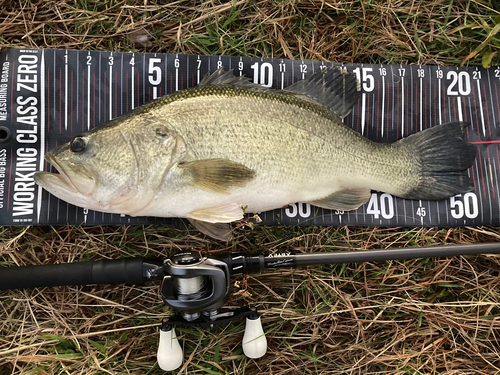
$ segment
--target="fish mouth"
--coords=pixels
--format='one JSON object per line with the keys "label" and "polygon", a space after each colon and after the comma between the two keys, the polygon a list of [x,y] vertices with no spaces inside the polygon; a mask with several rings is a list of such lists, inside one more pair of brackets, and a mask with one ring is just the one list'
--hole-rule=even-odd
{"label": "fish mouth", "polygon": [[55,168],[56,172],[36,172],[34,176],[34,181],[48,191],[56,196],[69,195],[89,196],[94,188],[95,184],[95,179],[89,176],[85,176],[72,170],[71,167],[66,168],[61,165],[51,153],[47,153],[44,159],[48,162]]}
{"label": "fish mouth", "polygon": [[46,173],[57,179],[61,184],[65,185],[68,189],[73,191],[74,192],[78,192],[78,190],[69,177],[67,173],[64,169],[56,160],[52,155],[53,154],[47,153],[44,159],[48,162],[55,168],[56,172],[51,173],[47,172],[40,172],[42,173]]}
{"label": "fish mouth", "polygon": [[39,171],[34,174],[34,180],[37,184],[41,186],[49,192],[55,188],[59,190],[60,189],[66,190],[69,193],[79,193],[78,190],[62,167],[58,164],[54,157],[50,154],[46,154],[45,159],[47,161],[55,168],[56,172],[49,172]]}

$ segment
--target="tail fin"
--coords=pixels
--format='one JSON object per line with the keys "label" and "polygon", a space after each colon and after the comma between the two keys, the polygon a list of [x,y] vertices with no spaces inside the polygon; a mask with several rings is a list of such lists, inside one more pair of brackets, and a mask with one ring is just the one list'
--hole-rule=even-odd
{"label": "tail fin", "polygon": [[473,190],[474,186],[472,180],[468,177],[467,170],[475,160],[477,151],[476,147],[463,140],[463,130],[469,124],[461,122],[451,122],[430,128],[412,135],[396,143],[407,148],[411,154],[419,158],[420,172],[420,183],[402,197],[409,199],[421,199],[432,200],[443,199]]}

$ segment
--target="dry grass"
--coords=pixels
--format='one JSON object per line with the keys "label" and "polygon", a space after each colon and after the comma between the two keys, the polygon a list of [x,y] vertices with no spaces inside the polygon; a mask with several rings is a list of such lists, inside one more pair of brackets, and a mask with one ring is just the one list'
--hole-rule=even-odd
{"label": "dry grass", "polygon": [[[242,322],[209,330],[184,329],[179,333],[185,346],[185,365],[180,373],[253,374],[333,374],[500,374],[499,336],[500,278],[500,257],[480,256],[342,265],[278,271],[235,278],[229,306],[254,305],[262,312],[269,343],[268,355],[257,361],[245,359],[241,351]],[[494,2],[482,1],[256,1],[208,2],[178,1],[164,5],[135,1],[22,1],[3,1],[0,11],[0,48],[31,47],[197,53],[315,59],[354,62],[462,64],[499,63],[499,43],[494,27],[500,13]],[[136,286],[71,287],[5,292],[0,295],[0,374],[162,374],[155,363],[159,319],[170,311],[162,305],[157,285]],[[69,262],[136,255],[165,257],[183,248],[215,252],[240,251],[249,254],[286,251],[303,252],[430,245],[453,243],[499,242],[499,228],[417,229],[264,227],[239,229],[235,240],[228,245],[191,233],[178,232],[164,227],[131,227],[79,228],[0,228],[0,263],[5,266]],[[149,41],[136,42],[146,32]]]}
{"label": "dry grass", "polygon": [[[310,0],[256,1],[241,0],[225,1],[174,1],[166,5],[137,1],[53,1],[3,0],[0,30],[0,48],[22,47],[84,49],[122,51],[137,48],[142,51],[261,56],[294,59],[311,59],[350,62],[385,63],[459,64],[467,61],[471,53],[478,50],[469,63],[481,65],[481,58],[488,53],[493,53],[493,65],[498,64],[500,58],[497,54],[500,44],[495,26],[499,22],[500,7],[496,1],[474,0],[446,1],[368,1]],[[150,43],[134,46],[130,39],[131,34],[139,31],[150,35]]]}
{"label": "dry grass", "polygon": [[[401,262],[355,264],[287,270],[235,277],[229,306],[254,305],[262,312],[269,343],[268,355],[258,361],[246,360],[241,351],[242,323],[206,330],[183,329],[180,334],[185,346],[187,373],[246,373],[293,374],[297,373],[406,374],[412,373],[493,374],[500,369],[498,347],[500,294],[498,290],[500,261],[495,255],[444,259],[424,259]],[[162,306],[157,284],[140,287],[130,286],[71,287],[7,292],[0,299],[1,313],[0,364],[1,374],[113,373],[147,373],[154,365],[159,320],[169,311]],[[8,228],[3,233],[2,259],[10,265],[41,264],[129,256],[137,253],[163,257],[182,249],[195,249],[215,252],[236,250],[252,253],[263,250],[304,252],[327,251],[334,247],[362,249],[452,243],[469,243],[498,241],[499,230],[485,228],[450,230],[424,229],[304,228],[274,228],[240,229],[234,242],[227,246],[194,235],[182,234],[160,227],[137,227],[47,228]],[[155,366],[151,373],[162,373]]]}

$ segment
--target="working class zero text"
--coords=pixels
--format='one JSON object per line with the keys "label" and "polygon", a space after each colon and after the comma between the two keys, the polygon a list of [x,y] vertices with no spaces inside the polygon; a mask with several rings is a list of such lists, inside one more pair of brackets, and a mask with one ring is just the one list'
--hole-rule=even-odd
{"label": "working class zero text", "polygon": [[39,117],[38,97],[39,92],[38,63],[38,55],[32,54],[21,54],[17,60],[15,78],[15,89],[16,93],[15,110],[15,117],[16,131],[15,138],[19,146],[16,152],[14,192],[13,197],[13,211],[12,215],[15,217],[32,216],[34,211],[35,194],[36,186],[33,178],[37,168],[38,147]]}

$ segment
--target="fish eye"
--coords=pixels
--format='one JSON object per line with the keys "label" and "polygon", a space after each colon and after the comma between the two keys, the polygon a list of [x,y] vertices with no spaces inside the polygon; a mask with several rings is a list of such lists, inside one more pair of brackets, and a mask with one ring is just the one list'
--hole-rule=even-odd
{"label": "fish eye", "polygon": [[157,136],[161,138],[167,138],[169,137],[168,133],[164,130],[163,130],[160,128],[156,128],[155,131]]}
{"label": "fish eye", "polygon": [[85,139],[81,137],[77,136],[71,142],[71,146],[70,144],[71,150],[72,152],[77,153],[81,152],[85,149],[86,145]]}

